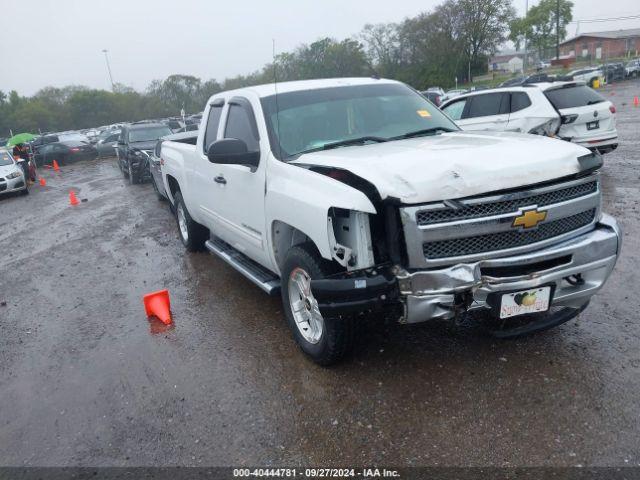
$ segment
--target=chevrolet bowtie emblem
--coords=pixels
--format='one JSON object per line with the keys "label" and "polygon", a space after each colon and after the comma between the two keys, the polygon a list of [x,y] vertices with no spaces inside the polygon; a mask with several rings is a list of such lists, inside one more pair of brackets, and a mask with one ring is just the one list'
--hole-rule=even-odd
{"label": "chevrolet bowtie emblem", "polygon": [[522,227],[525,229],[533,228],[546,219],[547,214],[546,210],[541,212],[536,209],[526,211],[519,216],[515,218],[512,224],[513,228]]}

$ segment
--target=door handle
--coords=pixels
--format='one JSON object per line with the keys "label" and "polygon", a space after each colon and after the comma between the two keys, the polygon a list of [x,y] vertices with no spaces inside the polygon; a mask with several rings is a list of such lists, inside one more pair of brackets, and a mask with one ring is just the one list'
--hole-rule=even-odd
{"label": "door handle", "polygon": [[226,184],[227,182],[225,178],[221,175],[217,176],[214,179],[215,182],[221,184]]}

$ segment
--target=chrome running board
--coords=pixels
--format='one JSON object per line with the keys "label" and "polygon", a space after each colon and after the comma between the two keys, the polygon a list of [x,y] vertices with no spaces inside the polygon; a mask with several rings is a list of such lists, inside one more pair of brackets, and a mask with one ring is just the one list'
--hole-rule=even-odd
{"label": "chrome running board", "polygon": [[224,241],[216,237],[214,237],[204,243],[208,250],[223,260],[247,278],[264,291],[270,295],[277,295],[280,291],[280,280],[276,275],[246,256]]}

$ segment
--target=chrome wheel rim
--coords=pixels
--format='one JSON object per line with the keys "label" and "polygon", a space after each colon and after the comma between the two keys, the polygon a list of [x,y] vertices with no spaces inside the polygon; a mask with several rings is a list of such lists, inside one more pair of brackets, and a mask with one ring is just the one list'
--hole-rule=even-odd
{"label": "chrome wheel rim", "polygon": [[182,237],[184,241],[188,241],[188,235],[186,215],[185,214],[184,209],[181,203],[179,203],[177,209],[177,217],[179,229]]}
{"label": "chrome wheel rim", "polygon": [[315,344],[319,342],[324,330],[324,321],[319,309],[318,304],[311,291],[310,284],[311,279],[306,271],[298,267],[291,272],[288,282],[288,291],[291,311],[297,328],[304,339],[311,344]]}

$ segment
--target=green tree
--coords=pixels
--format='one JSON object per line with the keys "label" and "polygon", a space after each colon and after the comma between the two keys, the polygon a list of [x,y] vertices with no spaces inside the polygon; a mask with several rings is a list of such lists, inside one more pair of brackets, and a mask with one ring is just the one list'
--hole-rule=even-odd
{"label": "green tree", "polygon": [[516,19],[511,22],[509,39],[520,46],[526,36],[529,45],[538,52],[540,59],[550,56],[556,46],[557,37],[561,40],[566,37],[566,26],[572,19],[573,2],[569,0],[541,0],[539,4],[531,7],[525,17]]}

